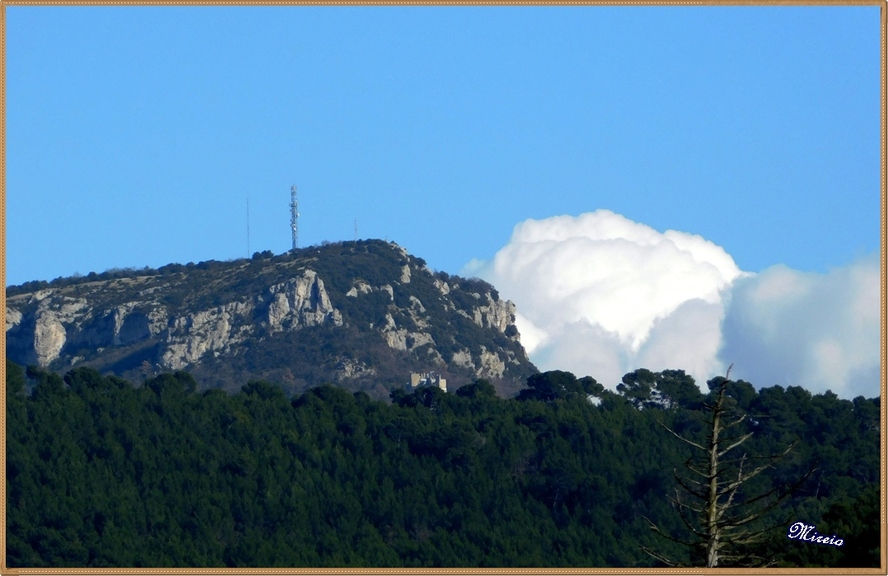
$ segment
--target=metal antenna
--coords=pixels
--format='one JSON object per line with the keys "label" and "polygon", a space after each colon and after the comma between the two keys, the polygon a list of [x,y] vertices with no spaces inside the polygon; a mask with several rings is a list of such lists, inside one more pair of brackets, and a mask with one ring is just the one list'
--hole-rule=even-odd
{"label": "metal antenna", "polygon": [[248,259],[251,256],[250,251],[250,229],[249,206],[249,198],[247,198],[247,208],[246,212],[247,218],[247,240],[248,250],[247,255]]}
{"label": "metal antenna", "polygon": [[291,216],[292,242],[292,248],[294,249],[298,248],[298,219],[299,215],[298,211],[297,194],[297,188],[295,184],[291,186],[291,204],[290,202]]}
{"label": "metal antenna", "polygon": [[355,218],[354,225],[354,239],[356,243],[358,235],[358,230],[357,221]]}

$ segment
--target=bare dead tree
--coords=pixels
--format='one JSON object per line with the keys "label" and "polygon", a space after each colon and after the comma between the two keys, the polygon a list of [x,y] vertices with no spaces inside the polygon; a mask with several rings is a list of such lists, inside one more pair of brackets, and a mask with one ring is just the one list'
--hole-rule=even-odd
{"label": "bare dead tree", "polygon": [[[765,567],[772,564],[769,560],[749,552],[751,546],[761,542],[773,525],[762,528],[752,528],[810,475],[813,470],[789,490],[781,490],[779,486],[759,495],[750,497],[737,497],[742,486],[791,452],[795,442],[782,452],[763,457],[750,456],[744,453],[738,457],[728,457],[728,453],[737,449],[751,437],[754,433],[727,435],[748,417],[731,406],[726,396],[732,364],[728,369],[725,378],[718,383],[714,402],[702,404],[710,416],[705,422],[708,426],[708,436],[702,444],[684,437],[660,422],[665,430],[694,449],[697,453],[684,463],[691,474],[684,478],[674,471],[678,486],[670,500],[677,509],[689,533],[688,537],[679,538],[666,533],[646,517],[652,530],[666,538],[689,548],[694,554],[705,559],[705,567],[716,567],[720,564],[751,567]],[[645,552],[668,566],[682,566],[677,562],[646,547],[641,547]]]}

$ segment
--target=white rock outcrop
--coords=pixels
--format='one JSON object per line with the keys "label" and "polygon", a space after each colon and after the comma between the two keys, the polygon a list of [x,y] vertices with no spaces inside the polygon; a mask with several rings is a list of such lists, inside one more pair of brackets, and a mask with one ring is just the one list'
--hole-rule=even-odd
{"label": "white rock outcrop", "polygon": [[496,379],[502,377],[505,371],[506,366],[502,359],[496,353],[489,351],[482,345],[481,347],[482,351],[480,355],[480,365],[476,372],[479,377]]}
{"label": "white rock outcrop", "polygon": [[[431,334],[422,331],[410,332],[403,328],[398,328],[394,319],[390,313],[387,313],[385,324],[379,329],[387,345],[393,349],[403,351],[413,351],[418,348],[427,344],[435,345],[435,342]],[[440,358],[439,353],[436,357]]]}
{"label": "white rock outcrop", "polygon": [[61,351],[67,341],[68,337],[65,324],[71,324],[84,315],[88,303],[82,299],[55,295],[51,289],[46,289],[34,294],[30,302],[39,302],[34,315],[33,347],[30,359],[41,366],[46,366],[59,357]]}
{"label": "white rock outcrop", "polygon": [[380,328],[383,337],[390,348],[397,350],[403,351],[407,350],[407,330],[398,328],[391,314],[387,312],[385,325]]}
{"label": "white rock outcrop", "polygon": [[453,354],[451,362],[462,368],[470,368],[474,370],[475,365],[474,364],[471,353],[469,349],[465,348]]}
{"label": "white rock outcrop", "polygon": [[21,323],[23,316],[21,312],[17,310],[6,307],[6,330],[7,332]]}
{"label": "white rock outcrop", "polygon": [[376,370],[360,361],[350,358],[342,358],[335,366],[336,379],[340,381],[375,376]]}
{"label": "white rock outcrop", "polygon": [[410,294],[409,299],[411,303],[411,309],[415,310],[419,313],[426,313],[426,310],[421,301],[416,297]]}
{"label": "white rock outcrop", "polygon": [[[167,329],[169,317],[164,307],[155,302],[130,302],[119,306],[110,311],[109,315],[111,319],[112,326],[111,345],[116,346],[123,346],[136,343],[149,338],[157,336]],[[144,308],[148,308],[148,312],[144,312]]]}
{"label": "white rock outcrop", "polygon": [[341,326],[343,322],[341,313],[332,304],[323,282],[313,270],[304,270],[302,275],[291,279],[286,282],[274,285],[269,288],[272,299],[267,316],[268,324],[270,331],[279,331],[285,328],[294,329],[306,326],[315,326],[328,322],[336,326]]}
{"label": "white rock outcrop", "polygon": [[372,289],[370,285],[362,281],[357,281],[353,287],[346,293],[346,296],[351,297],[356,297],[360,294],[364,294],[371,293]]}
{"label": "white rock outcrop", "polygon": [[407,348],[411,351],[424,345],[429,344],[434,345],[434,340],[431,335],[425,332],[409,332],[406,340]]}
{"label": "white rock outcrop", "polygon": [[501,332],[505,332],[508,327],[515,324],[516,318],[516,306],[510,301],[500,300],[494,301],[490,293],[485,293],[486,303],[473,308],[473,321],[483,328],[493,328]]}
{"label": "white rock outcrop", "polygon": [[46,366],[57,358],[67,339],[65,328],[55,313],[49,310],[41,310],[36,314],[35,321],[33,346],[36,363],[41,366]]}
{"label": "white rock outcrop", "polygon": [[252,310],[252,305],[244,302],[234,302],[178,318],[173,321],[167,341],[167,345],[160,362],[165,369],[178,370],[196,361],[209,352],[220,353],[229,352],[232,345],[242,342],[251,331],[251,326],[245,322]]}

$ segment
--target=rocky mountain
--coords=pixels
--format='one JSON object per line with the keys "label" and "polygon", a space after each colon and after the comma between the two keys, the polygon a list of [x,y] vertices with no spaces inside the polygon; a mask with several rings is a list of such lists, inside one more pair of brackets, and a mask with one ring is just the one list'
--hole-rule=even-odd
{"label": "rocky mountain", "polygon": [[492,381],[502,395],[513,395],[536,370],[527,357],[515,326],[515,304],[500,299],[495,289],[485,282],[431,271],[421,260],[390,241],[370,240],[314,246],[277,255],[265,251],[248,259],[167,265],[158,269],[112,271],[7,288],[6,332],[8,357],[19,364],[34,364],[61,372],[84,364],[137,382],[163,371],[188,370],[204,388],[235,390],[254,378],[280,384],[290,394],[327,382],[382,398],[408,381],[412,372],[435,372],[447,380],[450,391],[481,377]]}

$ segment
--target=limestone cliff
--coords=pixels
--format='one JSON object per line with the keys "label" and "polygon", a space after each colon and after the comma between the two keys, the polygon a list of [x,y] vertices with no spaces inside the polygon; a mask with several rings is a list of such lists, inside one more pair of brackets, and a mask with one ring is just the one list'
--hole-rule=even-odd
{"label": "limestone cliff", "polygon": [[439,371],[456,387],[480,377],[491,379],[507,394],[521,387],[526,377],[535,371],[520,344],[513,303],[501,300],[493,287],[477,279],[470,280],[429,271],[424,262],[393,243],[372,240],[311,247],[278,255],[256,253],[252,259],[165,266],[158,270],[120,271],[34,284],[7,289],[6,331],[8,356],[16,362],[60,370],[85,364],[135,380],[161,371],[185,369],[193,372],[205,386],[234,388],[252,378],[266,378],[296,390],[329,381],[382,396],[409,377],[409,371]]}

